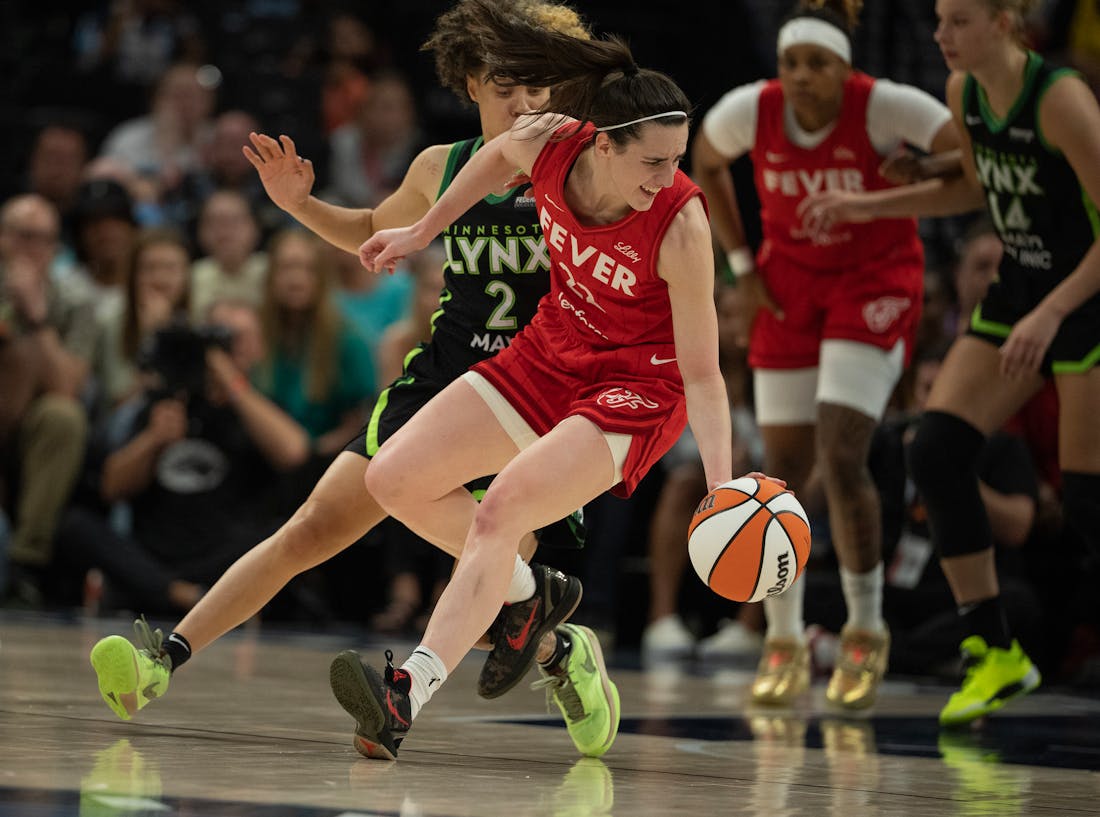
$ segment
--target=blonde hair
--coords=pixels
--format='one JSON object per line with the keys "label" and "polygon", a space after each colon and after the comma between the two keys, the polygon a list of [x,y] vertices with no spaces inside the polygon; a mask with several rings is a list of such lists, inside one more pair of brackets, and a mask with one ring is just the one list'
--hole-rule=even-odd
{"label": "blonde hair", "polygon": [[1040,7],[1042,0],[981,0],[991,11],[993,15],[1001,13],[1007,13],[1013,18],[1015,38],[1023,44],[1024,37],[1024,25],[1027,18]]}
{"label": "blonde hair", "polygon": [[[274,384],[273,352],[280,351],[292,356],[303,354],[305,361],[307,398],[315,402],[324,402],[336,383],[339,351],[338,346],[342,318],[331,296],[333,272],[320,240],[313,234],[297,228],[287,228],[274,233],[267,246],[268,269],[260,312],[262,331],[269,353],[259,370],[258,380],[269,392]],[[274,270],[281,248],[293,239],[305,242],[313,252],[313,267],[316,278],[316,289],[302,331],[292,332],[286,311],[274,298]]]}

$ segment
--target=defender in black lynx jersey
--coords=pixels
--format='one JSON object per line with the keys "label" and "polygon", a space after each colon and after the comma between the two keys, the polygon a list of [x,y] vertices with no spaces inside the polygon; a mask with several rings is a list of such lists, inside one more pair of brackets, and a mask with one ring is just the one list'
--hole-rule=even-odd
{"label": "defender in black lynx jersey", "polygon": [[[1063,501],[1066,530],[1095,554],[1100,536],[1100,438],[1095,429],[1100,406],[1100,223],[1094,203],[1100,200],[1100,108],[1089,87],[1073,72],[1054,68],[1023,46],[1018,33],[1035,0],[937,0],[937,41],[952,72],[947,85],[947,99],[964,136],[964,176],[952,182],[928,182],[879,194],[822,194],[806,208],[809,228],[839,220],[866,220],[872,216],[945,215],[986,206],[1006,248],[997,279],[974,313],[967,333],[956,340],[935,383],[910,451],[910,469],[925,503],[943,567],[970,635],[961,644],[971,661],[965,680],[940,713],[945,726],[964,725],[999,709],[1008,699],[1035,689],[1041,681],[1037,669],[1008,630],[1000,598],[989,525],[980,497],[975,464],[986,437],[1006,422],[1053,375],[1059,398],[1059,457],[1063,475]],[[1080,581],[1082,566],[1065,556],[1066,595],[1079,594],[1081,611],[1095,608]]]}
{"label": "defender in black lynx jersey", "polygon": [[[373,456],[381,445],[435,394],[474,364],[500,351],[533,317],[540,299],[549,290],[549,259],[528,183],[482,200],[444,231],[442,238],[447,257],[439,309],[432,318],[432,342],[420,345],[406,360],[404,375],[383,391],[362,434],[344,449]],[[437,196],[442,194],[455,176],[484,142],[484,136],[452,144],[447,154]]]}
{"label": "defender in black lynx jersey", "polygon": [[[987,208],[1005,249],[997,278],[973,314],[968,331],[999,346],[1011,335],[1014,325],[1044,301],[1058,285],[1074,273],[1100,233],[1100,213],[1063,153],[1048,143],[1040,122],[1040,108],[1044,96],[1060,78],[1076,78],[1075,72],[1052,65],[1035,52],[1027,52],[1022,90],[1006,116],[997,118],[984,91],[972,75],[967,75],[963,87],[963,115],[972,145],[974,166],[986,197]],[[1041,369],[1045,374],[1085,372],[1094,367],[1100,354],[1100,294],[1094,294],[1065,316],[1042,359]]]}
{"label": "defender in black lynx jersey", "polygon": [[[533,315],[539,298],[549,290],[549,261],[528,186],[508,186],[485,198],[447,231],[445,285],[431,340],[409,356],[404,373],[380,397],[365,430],[331,464],[307,500],[279,530],[235,563],[163,641],[140,620],[137,624],[142,650],[117,635],[102,640],[91,651],[104,701],[124,720],[167,690],[170,673],[197,651],[256,613],[294,576],[338,554],[387,516],[364,488],[364,474],[377,447],[431,398],[470,367],[507,346]],[[414,159],[398,189],[373,209],[353,210],[334,206],[309,195],[315,178],[311,162],[299,156],[292,139],[253,133],[244,150],[274,202],[328,242],[353,253],[378,230],[413,224],[427,211],[481,144],[510,129],[517,117],[541,107],[548,99],[548,90],[491,80],[472,19],[485,13],[513,15],[531,26],[587,39],[587,30],[573,8],[546,0],[462,0],[439,17],[425,49],[434,51],[442,84],[477,104],[483,135],[457,144],[430,146]],[[580,602],[580,581],[543,566],[529,566],[518,554],[506,604],[494,628],[493,648],[486,665],[493,679],[503,678],[500,667],[509,668],[511,683],[519,681],[534,658],[566,693],[581,696],[580,706],[562,707],[571,738],[585,752],[578,728],[591,741],[591,712],[612,712],[604,663],[570,658],[600,654],[590,630],[561,624]],[[354,717],[361,713],[359,701],[379,679],[371,677],[348,652],[332,663],[331,675],[336,698]],[[392,735],[380,742],[369,719],[358,724],[354,746],[366,756],[392,758],[403,735]],[[455,556],[460,554],[471,519],[455,517],[433,543]],[[611,731],[600,742],[609,746],[619,722],[616,714],[601,720]],[[521,543],[520,554],[529,558],[536,547],[533,533]],[[559,524],[582,534],[570,519]],[[509,688],[496,682],[493,696]],[[412,660],[433,660],[420,651]]]}

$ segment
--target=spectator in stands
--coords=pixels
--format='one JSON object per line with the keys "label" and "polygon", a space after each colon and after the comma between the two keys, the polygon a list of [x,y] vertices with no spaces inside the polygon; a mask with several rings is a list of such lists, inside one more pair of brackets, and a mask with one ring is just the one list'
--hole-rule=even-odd
{"label": "spectator in stands", "polygon": [[[101,498],[108,504],[127,503],[132,521],[128,530],[120,530],[97,513],[83,508],[70,508],[58,533],[59,560],[66,571],[80,574],[95,567],[104,573],[113,603],[163,613],[190,609],[210,584],[275,522],[268,489],[274,473],[300,466],[309,451],[306,431],[250,384],[244,372],[255,364],[256,344],[247,334],[200,332],[182,322],[156,331],[148,348],[149,387],[140,395],[141,409],[132,415],[121,444],[109,452],[102,463]],[[247,303],[213,305],[210,314],[212,325],[228,327],[257,326],[256,312]]]}
{"label": "spectator in stands", "polygon": [[330,137],[331,157],[328,192],[346,201],[353,207],[373,207],[392,193],[402,181],[411,162],[423,145],[413,93],[406,79],[397,73],[386,70],[371,77],[371,91],[355,122],[336,129]]}
{"label": "spectator in stands", "polygon": [[180,186],[184,175],[198,167],[201,147],[209,137],[213,128],[212,117],[216,99],[216,81],[211,70],[189,63],[177,63],[168,69],[158,81],[148,113],[121,123],[108,133],[101,150],[101,155],[119,160],[156,185],[162,196]]}
{"label": "spectator in stands", "polygon": [[48,120],[39,130],[34,139],[27,162],[25,192],[39,194],[51,202],[60,214],[62,228],[61,237],[64,247],[73,247],[72,220],[72,211],[76,203],[84,169],[89,159],[90,148],[86,134],[82,128],[61,118]]}
{"label": "spectator in stands", "polygon": [[243,154],[242,147],[249,143],[248,134],[260,128],[259,120],[251,112],[240,109],[231,109],[222,112],[214,119],[209,139],[200,146],[197,166],[187,174],[175,191],[166,191],[163,207],[170,219],[185,230],[188,237],[198,245],[198,223],[203,207],[211,195],[220,190],[231,190],[244,197],[258,223],[262,240],[269,238],[277,229],[292,225],[293,221],[269,199],[249,162]]}
{"label": "spectator in stands", "polygon": [[83,457],[87,428],[85,413],[79,400],[88,380],[90,355],[96,344],[96,327],[87,291],[70,281],[54,281],[48,271],[58,247],[60,224],[56,208],[42,196],[28,194],[11,198],[0,207],[0,363],[0,504],[9,511],[13,524],[9,555],[11,564],[10,601],[34,607],[44,603],[43,590],[53,555],[53,536],[57,519],[75,483]]}
{"label": "spectator in stands", "polygon": [[130,252],[138,229],[134,213],[133,199],[122,185],[109,179],[95,179],[86,182],[81,186],[73,213],[80,278],[91,288],[97,322],[102,326],[115,319],[122,309],[124,297],[123,292]]}
{"label": "spectator in stands", "polygon": [[269,266],[261,315],[268,356],[259,368],[255,379],[261,390],[308,431],[316,454],[329,459],[355,436],[366,419],[367,402],[374,397],[376,384],[372,348],[342,318],[331,297],[331,270],[326,264],[321,239],[302,230],[287,230],[277,233],[268,246]]}
{"label": "spectator in stands", "polygon": [[[405,264],[400,265],[393,275],[378,276],[365,268],[357,256],[331,244],[326,244],[324,251],[335,272],[335,299],[344,317],[373,346],[377,347],[387,327],[407,316],[413,295],[414,283]],[[379,377],[378,382],[382,384],[390,382]]]}
{"label": "spectator in stands", "polygon": [[191,261],[187,245],[177,232],[161,228],[144,231],[138,234],[131,251],[125,285],[124,306],[115,319],[104,325],[96,368],[101,407],[108,411],[137,394],[141,387],[138,372],[142,347],[153,339],[155,332],[173,323],[186,322],[188,308]]}
{"label": "spectator in stands", "polygon": [[214,301],[228,299],[241,300],[258,307],[262,301],[268,264],[266,255],[259,250],[261,237],[259,227],[246,197],[234,189],[223,189],[212,193],[202,206],[198,227],[198,241],[203,256],[193,264],[192,272],[191,311],[195,320],[200,320]]}

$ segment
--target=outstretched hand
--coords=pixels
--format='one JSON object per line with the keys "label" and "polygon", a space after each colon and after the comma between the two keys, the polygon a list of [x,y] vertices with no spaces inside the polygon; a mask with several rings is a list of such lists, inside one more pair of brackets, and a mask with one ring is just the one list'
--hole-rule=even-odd
{"label": "outstretched hand", "polygon": [[281,135],[278,141],[264,134],[253,132],[248,136],[255,150],[246,145],[242,147],[244,155],[257,170],[266,192],[273,202],[282,209],[291,213],[304,206],[308,200],[315,178],[312,162],[299,156],[294,142],[289,136]]}
{"label": "outstretched hand", "polygon": [[430,242],[424,239],[420,231],[414,226],[390,229],[379,231],[359,247],[359,255],[361,262],[365,268],[373,272],[388,271],[391,275],[398,264],[407,256],[424,248]]}

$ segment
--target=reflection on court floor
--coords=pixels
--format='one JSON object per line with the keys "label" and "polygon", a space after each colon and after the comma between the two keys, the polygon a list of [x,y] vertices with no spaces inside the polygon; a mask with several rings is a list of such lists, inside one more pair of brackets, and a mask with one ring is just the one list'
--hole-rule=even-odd
{"label": "reflection on court floor", "polygon": [[137,817],[200,815],[204,817],[460,817],[723,814],[769,817],[888,815],[1100,815],[1100,700],[1044,690],[975,730],[941,732],[934,718],[947,690],[897,681],[888,683],[871,718],[840,719],[825,709],[820,689],[791,712],[746,709],[747,671],[692,674],[679,667],[626,669],[626,654],[614,670],[624,711],[618,741],[603,760],[578,758],[556,712],[548,714],[542,694],[520,687],[495,702],[476,697],[477,657],[463,664],[416,722],[396,763],[364,760],[351,747],[352,722],[332,699],[327,686],[327,662],[338,649],[354,646],[369,658],[391,644],[364,644],[353,636],[290,636],[251,628],[229,635],[178,672],[164,700],[155,701],[129,723],[120,722],[100,701],[86,653],[102,634],[128,631],[128,621],[52,621],[12,615],[0,613],[0,817]]}

